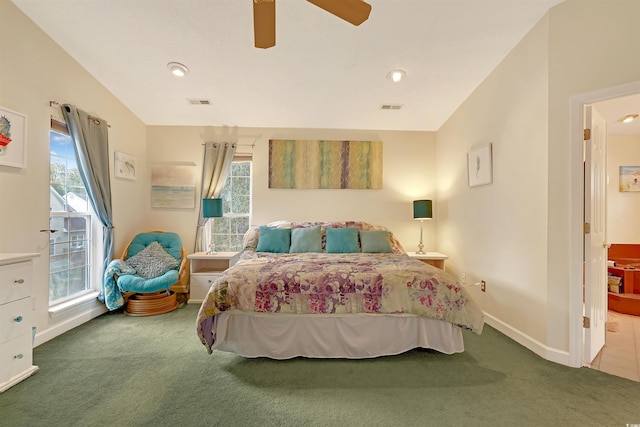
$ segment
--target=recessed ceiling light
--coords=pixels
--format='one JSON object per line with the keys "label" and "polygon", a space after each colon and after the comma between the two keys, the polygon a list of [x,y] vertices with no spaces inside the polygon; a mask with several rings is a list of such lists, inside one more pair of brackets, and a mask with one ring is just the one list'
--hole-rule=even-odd
{"label": "recessed ceiling light", "polygon": [[401,81],[406,75],[406,73],[404,70],[396,69],[394,70],[393,70],[387,74],[387,78],[391,80],[396,83]]}
{"label": "recessed ceiling light", "polygon": [[630,123],[637,119],[640,116],[637,114],[629,114],[619,119],[618,121],[624,123]]}
{"label": "recessed ceiling light", "polygon": [[185,76],[189,71],[189,69],[184,65],[180,63],[175,62],[171,62],[167,64],[167,68],[169,69],[174,76],[181,77]]}

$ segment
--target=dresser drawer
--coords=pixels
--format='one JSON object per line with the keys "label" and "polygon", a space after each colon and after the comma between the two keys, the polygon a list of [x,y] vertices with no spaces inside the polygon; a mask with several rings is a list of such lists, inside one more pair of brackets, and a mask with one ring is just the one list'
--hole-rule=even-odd
{"label": "dresser drawer", "polygon": [[31,302],[31,298],[25,298],[6,304],[0,305],[0,343],[3,343],[24,334],[29,334],[31,331],[31,317],[32,311]]}
{"label": "dresser drawer", "polygon": [[0,345],[0,383],[10,380],[14,376],[21,374],[30,369],[32,364],[32,337],[30,332],[13,339]]}
{"label": "dresser drawer", "polygon": [[0,304],[20,299],[31,295],[32,279],[32,263],[30,261],[0,266]]}

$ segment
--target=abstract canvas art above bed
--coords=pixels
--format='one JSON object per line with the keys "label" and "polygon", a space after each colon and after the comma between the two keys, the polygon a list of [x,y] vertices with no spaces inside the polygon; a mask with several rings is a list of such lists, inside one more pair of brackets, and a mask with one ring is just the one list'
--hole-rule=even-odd
{"label": "abstract canvas art above bed", "polygon": [[269,140],[269,188],[298,189],[382,189],[382,141],[339,141],[317,140]]}
{"label": "abstract canvas art above bed", "polygon": [[463,351],[461,330],[466,329],[480,334],[483,327],[483,314],[466,290],[444,271],[409,257],[393,234],[383,227],[371,225],[363,222],[315,223],[283,223],[272,226],[252,227],[245,236],[244,249],[237,264],[224,272],[212,285],[200,309],[197,324],[198,335],[209,352],[216,349],[230,351],[248,357],[269,357],[281,359],[299,356],[365,358],[399,353],[417,347],[432,348],[448,354]]}

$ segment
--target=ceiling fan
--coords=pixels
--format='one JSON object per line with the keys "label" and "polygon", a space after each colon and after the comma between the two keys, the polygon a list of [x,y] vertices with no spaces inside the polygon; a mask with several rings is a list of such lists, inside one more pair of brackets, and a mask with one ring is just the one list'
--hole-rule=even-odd
{"label": "ceiling fan", "polygon": [[[265,49],[275,46],[275,0],[253,0],[254,34],[254,41],[255,47]],[[309,2],[346,21],[356,26],[361,24],[368,19],[371,9],[371,5],[361,0],[306,0]]]}

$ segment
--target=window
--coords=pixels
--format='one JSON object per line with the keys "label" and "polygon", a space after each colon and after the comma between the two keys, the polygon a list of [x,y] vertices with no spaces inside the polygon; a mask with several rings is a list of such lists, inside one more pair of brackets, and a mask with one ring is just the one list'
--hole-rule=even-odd
{"label": "window", "polygon": [[211,218],[208,223],[213,225],[213,237],[216,251],[238,251],[242,250],[242,242],[244,234],[248,230],[250,221],[251,201],[251,159],[247,157],[240,157],[236,156],[232,164],[230,173],[226,181],[221,197],[223,201],[224,217],[220,218]]}
{"label": "window", "polygon": [[75,297],[83,295],[92,290],[91,284],[93,251],[92,243],[93,213],[87,196],[87,192],[79,174],[72,141],[69,135],[65,124],[52,120],[52,129],[50,133],[50,229],[56,231],[50,234],[49,306],[65,302]]}

